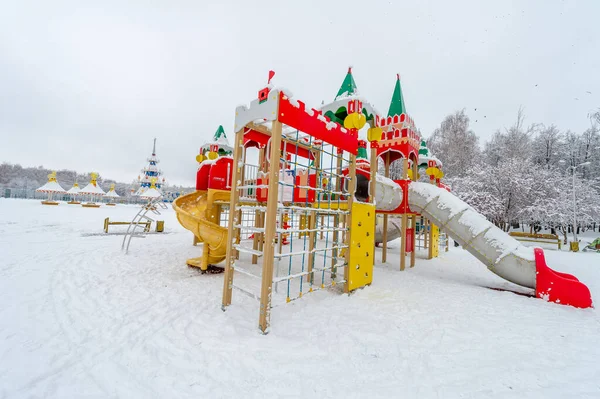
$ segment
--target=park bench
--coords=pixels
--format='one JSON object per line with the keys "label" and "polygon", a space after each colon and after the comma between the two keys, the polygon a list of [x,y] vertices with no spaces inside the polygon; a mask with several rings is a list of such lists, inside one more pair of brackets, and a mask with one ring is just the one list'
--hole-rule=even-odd
{"label": "park bench", "polygon": [[553,234],[539,234],[535,233],[515,232],[510,232],[509,235],[513,237],[519,241],[526,242],[542,243],[557,244],[559,251],[561,248],[561,240],[557,235]]}
{"label": "park bench", "polygon": [[[112,225],[129,225],[132,223],[130,222],[122,222],[110,221],[108,217],[104,219],[104,229],[105,233],[108,233],[109,226]],[[151,223],[150,221],[142,221],[144,222],[140,222],[136,223],[139,225],[143,225],[144,227],[144,232],[148,232],[150,231]]]}

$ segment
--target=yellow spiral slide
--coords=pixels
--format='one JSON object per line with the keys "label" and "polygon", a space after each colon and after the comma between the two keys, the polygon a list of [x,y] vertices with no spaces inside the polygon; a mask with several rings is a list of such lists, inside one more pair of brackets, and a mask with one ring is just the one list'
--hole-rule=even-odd
{"label": "yellow spiral slide", "polygon": [[226,256],[226,242],[228,233],[227,228],[219,226],[220,204],[229,202],[230,191],[218,190],[200,190],[177,198],[173,203],[173,208],[177,214],[177,218],[181,225],[192,232],[200,242],[204,243],[203,257],[187,259],[187,264],[191,266],[198,267],[205,272],[210,265],[215,265],[223,261]]}

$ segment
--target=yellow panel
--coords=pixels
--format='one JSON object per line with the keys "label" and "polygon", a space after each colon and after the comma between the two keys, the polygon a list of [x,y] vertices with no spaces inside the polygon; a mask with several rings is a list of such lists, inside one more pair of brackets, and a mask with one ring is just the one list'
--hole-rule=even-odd
{"label": "yellow panel", "polygon": [[373,278],[375,237],[375,206],[371,204],[364,204],[355,202],[352,206],[352,215],[350,233],[350,261],[348,267],[349,272],[348,291],[363,287],[367,285],[371,284]]}
{"label": "yellow panel", "polygon": [[432,241],[430,244],[432,248],[432,258],[438,257],[439,255],[439,229],[436,225],[432,224],[430,226],[432,234]]}
{"label": "yellow panel", "polygon": [[337,200],[332,200],[331,204],[328,201],[318,202],[313,203],[312,207],[315,208],[323,209],[338,210],[346,210],[348,205],[347,201],[338,203]]}

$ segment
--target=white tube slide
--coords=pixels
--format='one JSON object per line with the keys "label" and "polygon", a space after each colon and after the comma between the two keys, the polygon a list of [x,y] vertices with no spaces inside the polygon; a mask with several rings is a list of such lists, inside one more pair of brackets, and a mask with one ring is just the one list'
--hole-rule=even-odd
{"label": "white tube slide", "polygon": [[[387,233],[386,238],[388,242],[396,239],[401,236],[401,224],[399,220],[395,218],[388,218]],[[378,244],[383,242],[384,234],[383,235],[384,230],[383,219],[378,217],[377,222],[375,229],[375,242]]]}
{"label": "white tube slide", "polygon": [[417,182],[412,182],[409,186],[408,200],[411,210],[419,213],[431,221],[487,266],[489,270],[501,277],[516,284],[531,288],[536,288],[536,266],[533,248],[525,246],[498,228],[464,202],[449,192],[432,184]]}
{"label": "white tube slide", "polygon": [[[376,173],[376,192],[375,196],[376,210],[391,211],[399,207],[402,200],[402,188],[392,180]],[[389,218],[388,217],[387,234],[386,238],[388,242],[398,238],[401,236],[401,225],[399,221]],[[383,243],[383,220],[378,220],[375,231],[375,243]]]}

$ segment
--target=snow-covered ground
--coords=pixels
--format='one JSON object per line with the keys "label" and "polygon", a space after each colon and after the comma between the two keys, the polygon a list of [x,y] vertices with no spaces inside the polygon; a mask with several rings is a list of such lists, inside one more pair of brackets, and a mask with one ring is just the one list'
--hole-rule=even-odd
{"label": "snow-covered ground", "polygon": [[[225,312],[221,312],[222,275],[203,275],[185,266],[185,259],[201,255],[201,247],[192,247],[192,235],[178,224],[172,209],[163,212],[166,234],[154,234],[132,242],[129,256],[121,252],[121,236],[102,233],[103,219],[130,220],[138,208],[131,206],[88,208],[62,203],[58,207],[43,206],[37,201],[0,199],[0,398],[128,398],[311,397],[570,398],[600,398],[600,318],[596,310],[566,307],[511,293],[487,289],[492,286],[524,291],[497,277],[464,250],[453,247],[434,261],[418,260],[415,268],[401,273],[394,243],[387,265],[376,265],[373,285],[348,296],[332,291],[320,291],[273,310],[271,334],[264,336],[257,331],[258,303],[234,291],[233,305]],[[549,267],[574,274],[590,287],[593,297],[600,302],[600,254],[559,252],[548,249],[546,255]],[[116,232],[126,227],[110,226]]]}

